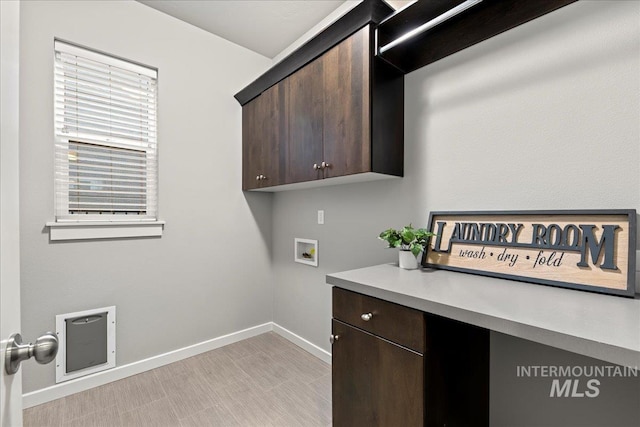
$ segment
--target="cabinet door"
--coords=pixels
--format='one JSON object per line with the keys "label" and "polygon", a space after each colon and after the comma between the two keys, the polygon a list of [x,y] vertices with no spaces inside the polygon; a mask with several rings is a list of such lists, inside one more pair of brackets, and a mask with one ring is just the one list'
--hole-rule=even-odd
{"label": "cabinet door", "polygon": [[323,160],[323,114],[324,88],[322,76],[322,69],[323,63],[321,59],[317,59],[286,79],[289,97],[289,141],[287,155],[287,183],[308,181],[322,178],[322,170],[313,168],[314,164],[320,165]]}
{"label": "cabinet door", "polygon": [[322,56],[325,94],[324,99],[324,161],[330,164],[330,167],[324,170],[324,177],[331,177],[371,171],[370,138],[370,94],[369,85],[370,61],[369,26],[368,25],[336,46]]}
{"label": "cabinet door", "polygon": [[245,105],[242,110],[243,122],[243,190],[267,187],[284,183],[284,169],[281,165],[287,141],[287,116],[286,89],[284,81],[273,86]]}
{"label": "cabinet door", "polygon": [[344,426],[422,426],[424,422],[424,370],[423,357],[419,354],[333,319],[332,328],[333,334],[339,336],[332,346],[332,389],[333,425],[337,427]]}
{"label": "cabinet door", "polygon": [[242,111],[242,146],[243,150],[242,181],[242,189],[247,190],[259,188],[259,181],[257,177],[260,173],[261,145],[261,141],[256,134],[257,126],[257,114],[260,96],[243,106]]}

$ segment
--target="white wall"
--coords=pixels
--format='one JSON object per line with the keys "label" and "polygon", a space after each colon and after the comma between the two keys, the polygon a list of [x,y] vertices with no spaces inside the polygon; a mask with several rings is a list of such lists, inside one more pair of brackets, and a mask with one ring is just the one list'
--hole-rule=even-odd
{"label": "white wall", "polygon": [[[33,341],[42,331],[55,329],[54,315],[111,305],[117,305],[117,365],[126,364],[272,320],[272,286],[269,250],[271,246],[271,196],[241,193],[241,108],[232,96],[269,67],[269,59],[133,1],[92,1],[46,2],[22,1],[21,5],[20,158],[22,314],[23,336]],[[167,221],[162,238],[51,243],[44,223],[53,219],[53,41],[56,37],[159,68],[159,141],[160,219]],[[54,384],[54,365],[39,366],[32,362],[23,364],[25,393]]]}
{"label": "white wall", "polygon": [[[274,321],[329,351],[331,308],[330,287],[324,283],[326,273],[397,260],[397,254],[375,238],[382,229],[409,224],[426,226],[429,210],[495,210],[640,208],[640,2],[580,1],[405,76],[405,178],[397,180],[277,193],[274,200],[273,251],[275,283]],[[293,237],[319,239],[319,268],[292,263]],[[493,335],[492,352],[498,355],[509,354],[514,338]],[[325,225],[316,225],[316,210],[325,209]],[[549,352],[542,346],[536,347],[542,361]],[[502,417],[492,411],[492,419],[509,420],[508,414]],[[502,400],[497,408],[510,406]]]}
{"label": "white wall", "polygon": [[272,60],[273,64],[278,63],[299,48],[316,35],[325,29],[360,3],[363,0],[345,0],[344,2],[317,24],[275,56]]}

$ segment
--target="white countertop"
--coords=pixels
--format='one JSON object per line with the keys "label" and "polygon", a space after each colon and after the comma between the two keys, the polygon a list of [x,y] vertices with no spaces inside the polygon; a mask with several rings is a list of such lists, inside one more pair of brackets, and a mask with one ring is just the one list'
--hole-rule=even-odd
{"label": "white countertop", "polygon": [[332,285],[485,328],[617,364],[640,368],[640,299],[634,299],[586,292],[441,270],[403,270],[392,263],[342,272],[327,275],[327,283]]}

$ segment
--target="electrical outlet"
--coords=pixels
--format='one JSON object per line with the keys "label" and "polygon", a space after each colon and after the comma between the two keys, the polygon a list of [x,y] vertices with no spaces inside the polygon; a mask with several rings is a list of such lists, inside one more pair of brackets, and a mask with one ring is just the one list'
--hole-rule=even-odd
{"label": "electrical outlet", "polygon": [[317,221],[319,225],[323,225],[324,223],[324,210],[318,210],[317,213]]}

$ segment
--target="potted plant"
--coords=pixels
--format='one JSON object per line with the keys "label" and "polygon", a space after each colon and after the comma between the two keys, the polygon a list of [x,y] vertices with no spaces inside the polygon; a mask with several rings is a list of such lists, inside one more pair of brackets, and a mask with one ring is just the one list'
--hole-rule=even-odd
{"label": "potted plant", "polygon": [[419,266],[417,258],[422,251],[426,248],[429,238],[435,234],[423,228],[415,229],[410,224],[397,231],[391,228],[380,233],[379,239],[386,241],[389,245],[388,248],[399,248],[399,267],[406,269],[415,269]]}

